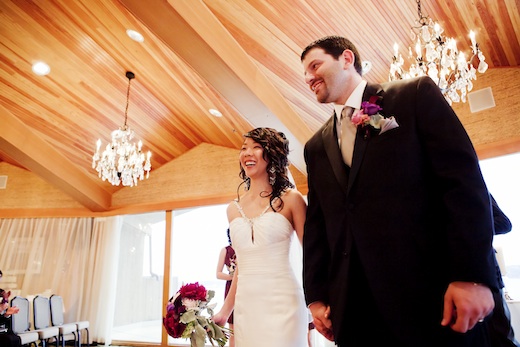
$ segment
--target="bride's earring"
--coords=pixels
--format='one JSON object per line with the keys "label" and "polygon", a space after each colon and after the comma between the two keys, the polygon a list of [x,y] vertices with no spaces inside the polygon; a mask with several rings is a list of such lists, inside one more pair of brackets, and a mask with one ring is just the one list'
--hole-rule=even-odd
{"label": "bride's earring", "polygon": [[271,166],[270,170],[269,168],[269,183],[272,187],[275,184],[276,180],[276,168],[274,166]]}
{"label": "bride's earring", "polygon": [[245,190],[248,191],[250,189],[251,179],[248,177],[247,176],[244,180],[245,186]]}

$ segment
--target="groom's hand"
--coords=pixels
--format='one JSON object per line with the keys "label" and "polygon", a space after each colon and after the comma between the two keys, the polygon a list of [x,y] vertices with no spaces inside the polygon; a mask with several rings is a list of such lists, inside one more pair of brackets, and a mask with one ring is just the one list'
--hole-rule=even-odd
{"label": "groom's hand", "polygon": [[334,337],[332,327],[332,323],[330,319],[330,306],[326,305],[321,302],[315,302],[311,304],[310,303],[309,308],[313,317],[313,322],[317,330],[326,338],[331,341],[334,341]]}
{"label": "groom's hand", "polygon": [[453,331],[464,333],[471,329],[477,324],[483,322],[484,318],[490,314],[494,307],[494,302],[491,290],[487,286],[470,282],[451,282],[448,287],[444,297],[444,304],[443,317],[441,325],[446,326],[450,326]]}

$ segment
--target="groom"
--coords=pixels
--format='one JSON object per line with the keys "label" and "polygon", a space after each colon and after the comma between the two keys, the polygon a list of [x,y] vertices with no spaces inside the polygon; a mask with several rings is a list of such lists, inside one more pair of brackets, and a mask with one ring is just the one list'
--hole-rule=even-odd
{"label": "groom", "polygon": [[[493,230],[489,194],[481,174],[477,157],[464,128],[434,82],[428,77],[377,85],[367,83],[361,76],[361,61],[356,47],[344,37],[333,36],[323,38],[310,44],[301,55],[306,82],[315,94],[319,103],[334,103],[335,113],[306,144],[305,152],[308,174],[308,206],[304,237],[304,287],[307,302],[318,331],[341,346],[364,347],[387,345],[405,347],[489,346],[483,321],[494,308],[492,292],[497,290],[492,244]],[[351,106],[350,112],[343,112],[344,106]]]}

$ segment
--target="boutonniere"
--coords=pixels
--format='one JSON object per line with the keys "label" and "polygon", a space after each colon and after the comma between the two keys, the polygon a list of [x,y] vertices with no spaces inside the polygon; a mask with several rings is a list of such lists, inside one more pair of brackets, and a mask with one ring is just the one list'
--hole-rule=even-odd
{"label": "boutonniere", "polygon": [[368,137],[369,131],[371,129],[377,133],[381,134],[388,130],[396,128],[399,126],[397,122],[393,116],[386,118],[379,112],[383,110],[380,106],[372,102],[373,98],[370,98],[369,102],[364,101],[361,105],[361,108],[355,112],[353,114],[351,118],[352,123],[358,127],[362,128],[366,128],[365,139]]}

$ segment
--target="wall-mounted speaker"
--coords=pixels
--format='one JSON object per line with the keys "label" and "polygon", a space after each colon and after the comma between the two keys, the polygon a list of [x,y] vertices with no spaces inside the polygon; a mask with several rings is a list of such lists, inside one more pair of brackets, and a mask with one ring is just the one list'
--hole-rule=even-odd
{"label": "wall-mounted speaker", "polygon": [[6,189],[7,181],[8,176],[3,175],[5,176],[0,176],[0,189]]}
{"label": "wall-mounted speaker", "polygon": [[468,94],[468,100],[470,107],[470,111],[473,113],[488,109],[496,106],[495,103],[491,87],[485,88]]}

